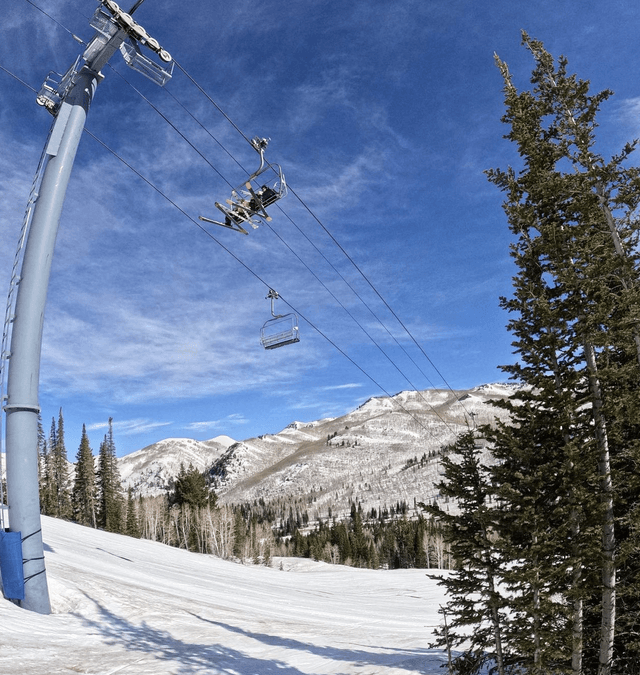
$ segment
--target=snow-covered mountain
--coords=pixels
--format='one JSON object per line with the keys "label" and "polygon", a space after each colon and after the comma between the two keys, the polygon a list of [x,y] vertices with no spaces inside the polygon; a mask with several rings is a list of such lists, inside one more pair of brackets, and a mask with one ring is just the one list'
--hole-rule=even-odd
{"label": "snow-covered mountain", "polygon": [[307,503],[310,517],[327,517],[330,508],[334,517],[348,512],[351,500],[362,501],[363,508],[380,510],[404,501],[411,509],[415,502],[433,499],[436,495],[434,484],[439,478],[439,450],[469,425],[488,423],[505,414],[490,404],[491,400],[509,397],[516,387],[509,384],[489,384],[462,391],[441,390],[403,391],[391,397],[374,397],[345,416],[306,423],[293,422],[280,432],[235,442],[228,438],[199,442],[188,439],[167,439],[121,459],[120,469],[126,487],[131,485],[136,493],[158,494],[170,486],[170,479],[177,474],[181,462],[210,472],[221,502],[228,503],[301,499]]}
{"label": "snow-covered mountain", "polygon": [[119,459],[119,469],[125,489],[132,488],[134,493],[152,496],[165,493],[171,486],[180,469],[181,463],[187,468],[191,465],[201,471],[208,470],[215,461],[236,441],[227,436],[220,436],[207,441],[198,441],[186,438],[171,438],[160,441]]}

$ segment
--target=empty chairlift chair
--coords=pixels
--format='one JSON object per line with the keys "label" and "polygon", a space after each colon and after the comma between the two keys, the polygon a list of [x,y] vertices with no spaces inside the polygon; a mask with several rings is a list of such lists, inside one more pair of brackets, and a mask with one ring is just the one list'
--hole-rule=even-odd
{"label": "empty chairlift chair", "polygon": [[274,307],[274,302],[279,297],[276,291],[270,289],[269,293],[266,297],[271,300],[271,313],[273,318],[266,321],[261,330],[261,343],[264,348],[268,350],[295,343],[300,341],[299,334],[298,319],[295,313],[290,313],[282,315],[275,314]]}

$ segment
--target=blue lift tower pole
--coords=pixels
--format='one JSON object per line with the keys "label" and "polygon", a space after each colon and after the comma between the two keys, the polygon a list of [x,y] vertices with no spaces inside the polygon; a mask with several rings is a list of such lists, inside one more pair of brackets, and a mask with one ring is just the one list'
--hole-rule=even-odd
{"label": "blue lift tower pole", "polygon": [[[128,65],[161,85],[170,79],[173,65],[171,57],[130,15],[143,1],[138,0],[130,12],[125,14],[113,0],[101,0],[90,23],[96,32],[83,53],[60,80],[48,76],[36,101],[47,108],[55,118],[46,149],[46,163],[25,246],[11,333],[6,403],[6,458],[7,496],[10,532],[21,532],[24,582],[24,599],[18,602],[24,608],[44,614],[50,613],[51,609],[45,567],[40,515],[38,473],[38,418],[40,410],[38,394],[42,336],[47,292],[56,236],[70,174],[87,115],[97,86],[103,77],[101,71],[115,52],[120,50]],[[140,52],[140,44],[159,55],[161,65]]]}

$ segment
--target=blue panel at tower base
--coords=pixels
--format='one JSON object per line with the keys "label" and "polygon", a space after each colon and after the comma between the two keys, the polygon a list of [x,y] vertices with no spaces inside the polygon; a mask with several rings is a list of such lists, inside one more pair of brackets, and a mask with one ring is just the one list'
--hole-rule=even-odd
{"label": "blue panel at tower base", "polygon": [[7,532],[0,530],[0,572],[2,579],[2,586],[4,595],[6,599],[15,600],[25,600],[21,532]]}

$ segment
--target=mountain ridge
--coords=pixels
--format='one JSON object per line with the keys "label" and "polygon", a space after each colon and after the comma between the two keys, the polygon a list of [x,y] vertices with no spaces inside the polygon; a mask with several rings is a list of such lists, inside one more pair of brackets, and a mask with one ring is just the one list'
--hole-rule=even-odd
{"label": "mountain ridge", "polygon": [[436,486],[440,476],[439,457],[441,448],[454,440],[457,434],[475,424],[489,423],[496,418],[505,419],[506,412],[492,405],[490,401],[511,396],[518,387],[505,383],[494,383],[463,390],[437,389],[402,391],[392,396],[373,397],[343,416],[307,422],[294,421],[279,432],[236,441],[227,436],[201,441],[190,439],[165,439],[120,459],[119,466],[125,489],[132,488],[134,495],[154,496],[166,493],[172,486],[181,464],[207,472],[221,503],[234,503],[306,500],[320,517],[349,512],[350,504],[356,500],[368,509],[383,509],[401,500],[410,505],[438,498]]}

